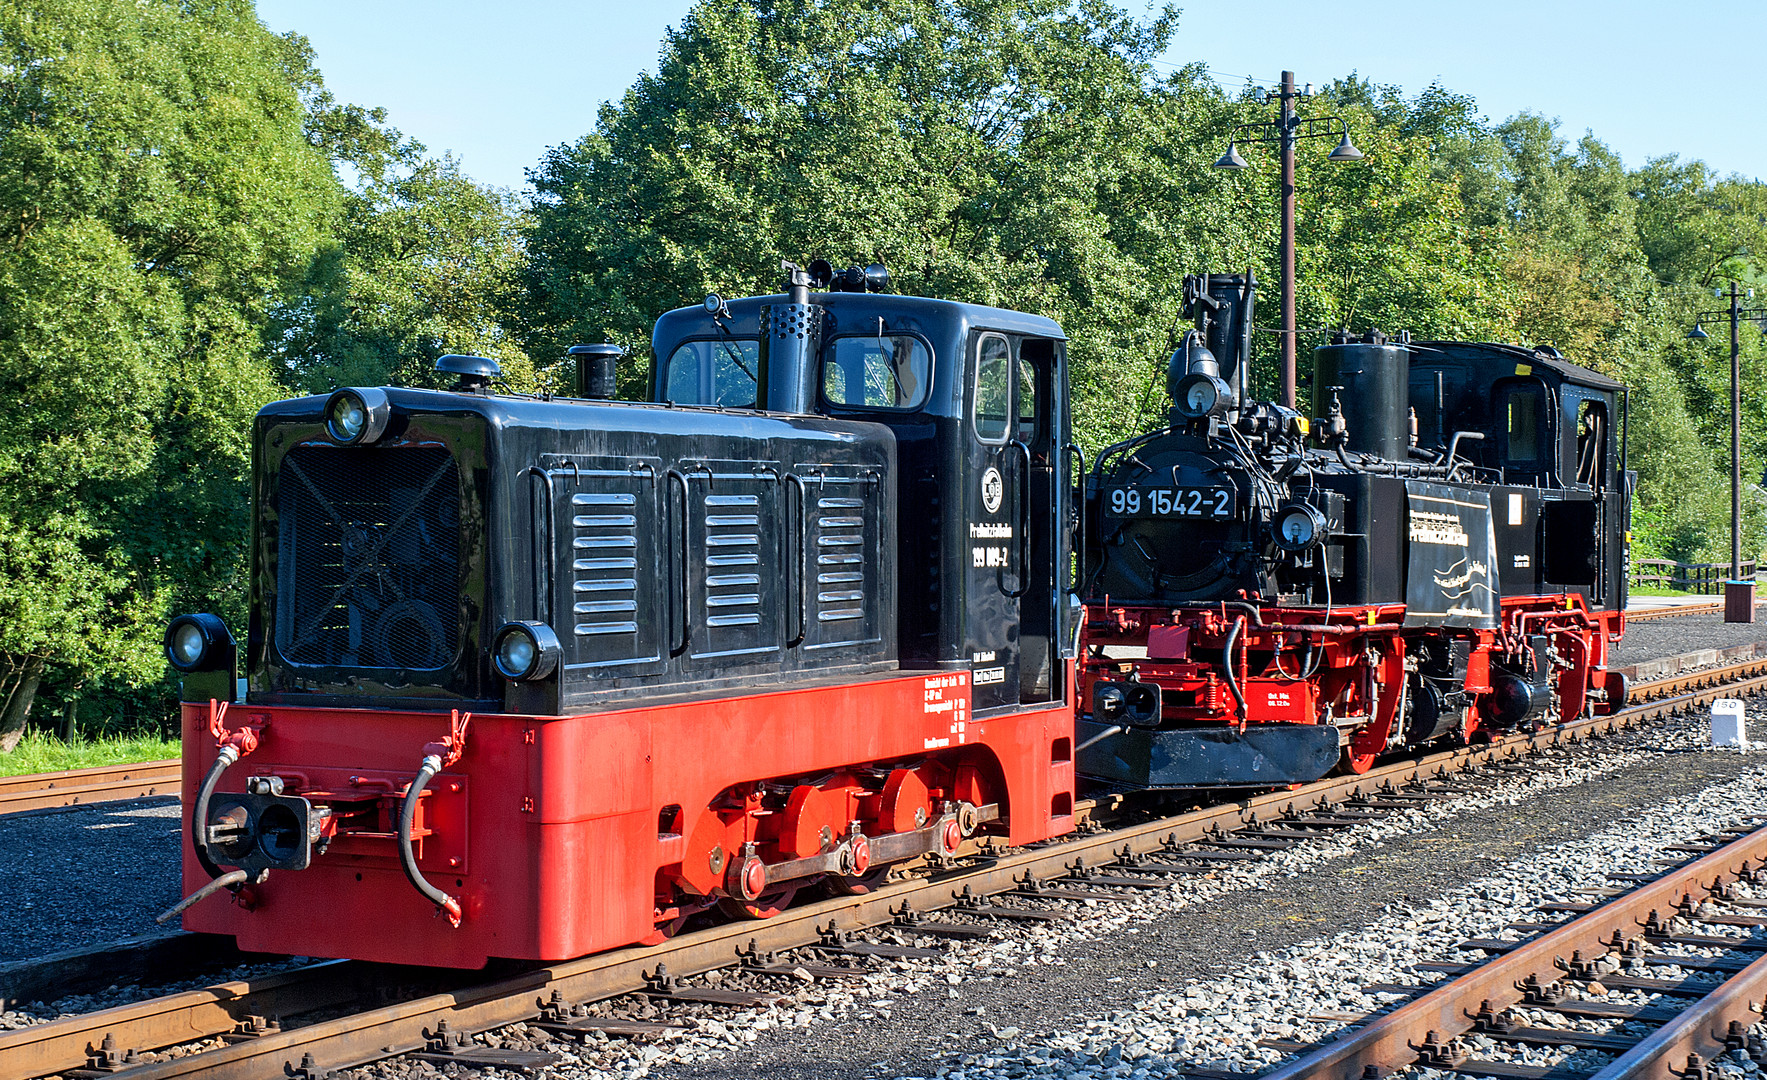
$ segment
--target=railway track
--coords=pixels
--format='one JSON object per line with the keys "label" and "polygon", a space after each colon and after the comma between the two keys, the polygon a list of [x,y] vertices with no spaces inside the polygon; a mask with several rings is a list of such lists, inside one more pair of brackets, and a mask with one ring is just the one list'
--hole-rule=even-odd
{"label": "railway track", "polygon": [[0,778],[0,815],[24,811],[157,796],[176,796],[180,790],[180,763],[176,759]]}
{"label": "railway track", "polygon": [[[1610,874],[1622,887],[1602,891],[1619,893],[1600,903],[1550,905],[1554,914],[1570,916],[1556,926],[1520,925],[1530,936],[1514,940],[1474,939],[1459,947],[1493,954],[1489,960],[1460,971],[1329,1041],[1305,1046],[1268,1041],[1262,1045],[1298,1051],[1299,1055],[1259,1075],[1258,1080],[1356,1080],[1414,1067],[1510,1080],[1706,1080],[1710,1061],[1738,1050],[1758,1064],[1767,1060],[1767,1044],[1748,1033],[1761,1016],[1754,1003],[1767,997],[1767,940],[1751,932],[1766,925],[1767,888],[1767,827],[1759,827],[1706,849],[1642,882],[1638,874]],[[1496,1048],[1543,1046],[1602,1051],[1612,1059],[1594,1070],[1472,1056],[1462,1036],[1481,1036]],[[1518,1008],[1614,1025],[1606,1032],[1530,1026],[1514,1012]],[[1604,1000],[1615,990],[1655,994],[1652,1004]],[[1192,1075],[1218,1080],[1237,1075],[1197,1070]],[[1653,1025],[1648,1035],[1636,1032],[1637,1025]],[[1740,895],[1737,882],[1753,887]],[[1700,976],[1722,975],[1716,984]]]}
{"label": "railway track", "polygon": [[[582,1004],[636,993],[665,1006],[671,1003],[739,1007],[766,1003],[768,993],[684,984],[690,975],[735,969],[754,978],[838,980],[863,975],[870,965],[896,957],[934,955],[942,940],[988,936],[990,923],[1067,918],[1063,902],[1124,900],[1140,889],[1169,887],[1178,878],[1294,846],[1362,821],[1436,800],[1458,798],[1525,766],[1526,759],[1685,712],[1715,698],[1767,691],[1766,661],[1732,665],[1723,683],[1690,690],[1681,677],[1637,686],[1634,696],[1652,699],[1616,714],[1379,767],[1364,775],[1328,778],[1311,785],[1156,819],[1107,822],[1114,808],[1111,799],[1093,805],[1085,828],[1061,842],[1024,850],[1002,850],[985,839],[951,862],[871,893],[793,908],[770,920],[723,924],[646,948],[632,948],[488,979],[480,972],[446,986],[451,976],[368,970],[359,965],[313,964],[262,979],[223,984],[0,1034],[0,1076],[30,1078],[93,1068],[123,1079],[320,1077],[325,1071],[405,1054],[468,1065],[538,1066],[549,1056],[475,1044],[470,1034],[527,1022],[562,1036],[655,1034],[669,1024],[583,1015]],[[865,939],[878,929],[919,944],[906,946]],[[1464,1029],[1438,1024],[1438,1033]]]}
{"label": "railway track", "polygon": [[1642,621],[1652,621],[1683,616],[1718,613],[1723,612],[1725,606],[1721,603],[1686,605],[1633,611],[1629,611],[1626,616],[1628,623]]}

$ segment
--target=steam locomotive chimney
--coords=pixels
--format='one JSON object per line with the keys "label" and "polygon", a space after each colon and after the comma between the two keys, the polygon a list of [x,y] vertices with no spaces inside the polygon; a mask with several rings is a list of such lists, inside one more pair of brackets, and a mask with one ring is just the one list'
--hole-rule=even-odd
{"label": "steam locomotive chimney", "polygon": [[625,354],[623,348],[610,343],[572,345],[566,353],[574,359],[577,397],[588,399],[612,399],[615,395],[615,377],[617,360]]}
{"label": "steam locomotive chimney", "polygon": [[1237,401],[1243,405],[1250,401],[1249,365],[1256,289],[1255,279],[1250,269],[1244,274],[1210,274],[1187,277],[1185,281],[1186,315],[1194,317],[1209,352],[1219,365],[1220,377],[1233,388]]}
{"label": "steam locomotive chimney", "polygon": [[764,306],[761,311],[762,336],[760,346],[757,408],[769,411],[803,414],[812,412],[816,399],[816,364],[825,330],[825,313],[822,306],[811,304],[809,290],[812,280],[809,273],[792,263],[783,261],[782,267],[787,273],[785,303]]}

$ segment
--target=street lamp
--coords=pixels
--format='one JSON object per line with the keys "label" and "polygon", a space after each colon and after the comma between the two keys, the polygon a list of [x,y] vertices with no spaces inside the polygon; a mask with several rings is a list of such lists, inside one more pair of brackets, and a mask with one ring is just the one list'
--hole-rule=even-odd
{"label": "street lamp", "polygon": [[1282,395],[1284,405],[1293,409],[1296,397],[1295,178],[1296,143],[1303,138],[1340,136],[1339,143],[1326,158],[1332,163],[1347,163],[1361,160],[1365,155],[1351,143],[1345,122],[1337,116],[1299,118],[1295,112],[1295,103],[1311,95],[1310,89],[1297,90],[1293,72],[1284,71],[1279,91],[1265,93],[1265,103],[1278,102],[1279,110],[1275,121],[1238,125],[1232,132],[1228,149],[1212,166],[1216,168],[1238,170],[1249,167],[1237,150],[1236,142],[1273,143],[1279,146],[1281,174],[1281,257],[1282,269],[1281,316]]}
{"label": "street lamp", "polygon": [[[1742,293],[1734,279],[1728,289],[1729,308],[1697,312],[1695,326],[1687,335],[1690,340],[1705,341],[1710,336],[1699,323],[1702,318],[1728,316],[1730,332],[1731,447],[1731,573],[1725,589],[1725,622],[1730,623],[1754,623],[1754,580],[1741,577],[1741,462],[1740,417],[1741,411],[1739,325],[1744,320],[1756,321],[1767,332],[1767,308],[1743,308],[1741,302],[1754,296],[1752,288]],[[1714,290],[1717,297],[1725,297],[1726,291]]]}

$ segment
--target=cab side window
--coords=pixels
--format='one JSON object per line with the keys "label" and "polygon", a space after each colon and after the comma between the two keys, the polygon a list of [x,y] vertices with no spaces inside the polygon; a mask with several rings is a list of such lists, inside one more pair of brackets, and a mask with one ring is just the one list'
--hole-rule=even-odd
{"label": "cab side window", "polygon": [[1577,483],[1600,489],[1606,485],[1609,430],[1606,403],[1595,400],[1585,400],[1579,403],[1576,425],[1577,453]]}
{"label": "cab side window", "polygon": [[854,336],[835,338],[828,347],[823,360],[823,397],[831,406],[903,410],[917,408],[923,403],[930,380],[931,356],[924,343],[917,337],[901,334],[885,336]]}
{"label": "cab side window", "polygon": [[985,334],[979,340],[972,408],[973,424],[978,439],[984,443],[997,444],[1005,442],[1013,427],[1012,374],[1012,356],[1010,344],[1006,338],[997,334]]}
{"label": "cab side window", "polygon": [[1499,419],[1504,435],[1502,464],[1505,468],[1532,472],[1543,471],[1546,467],[1546,452],[1548,447],[1546,396],[1543,388],[1533,384],[1510,385],[1502,391]]}

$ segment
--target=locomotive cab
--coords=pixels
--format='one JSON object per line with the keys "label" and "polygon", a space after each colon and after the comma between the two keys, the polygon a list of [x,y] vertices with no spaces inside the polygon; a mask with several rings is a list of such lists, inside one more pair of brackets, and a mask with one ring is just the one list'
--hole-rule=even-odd
{"label": "locomotive cab", "polygon": [[1565,360],[1555,350],[1490,343],[1416,342],[1413,347],[1408,394],[1424,450],[1446,457],[1456,430],[1489,433],[1483,441],[1459,443],[1456,455],[1480,482],[1490,484],[1502,595],[1515,596],[1562,592],[1578,594],[1592,607],[1623,611],[1627,601],[1628,578],[1622,557],[1631,511],[1626,475],[1627,388],[1608,377]]}
{"label": "locomotive cab", "polygon": [[1079,456],[1069,437],[1065,335],[1048,319],[997,308],[888,293],[806,290],[800,299],[784,294],[729,300],[708,297],[707,305],[671,311],[657,321],[651,394],[656,402],[746,408],[768,400],[770,369],[780,345],[768,332],[782,308],[793,308],[790,344],[813,374],[801,406],[826,417],[884,425],[894,433],[898,463],[896,498],[904,526],[898,531],[898,660],[904,668],[969,673],[978,712],[1064,700],[1077,616],[1069,588],[1071,465]]}

